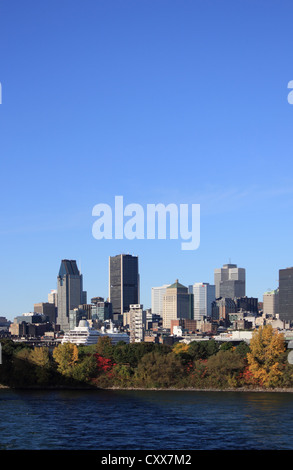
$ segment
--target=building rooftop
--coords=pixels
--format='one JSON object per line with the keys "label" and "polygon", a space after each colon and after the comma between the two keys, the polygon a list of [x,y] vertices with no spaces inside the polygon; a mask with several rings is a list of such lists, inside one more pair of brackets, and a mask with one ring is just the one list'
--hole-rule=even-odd
{"label": "building rooftop", "polygon": [[182,288],[186,289],[186,286],[183,285],[179,283],[178,279],[176,279],[175,283],[174,283],[167,287],[168,289],[173,288]]}
{"label": "building rooftop", "polygon": [[80,275],[77,265],[75,260],[69,260],[63,259],[61,262],[59,273],[59,276],[62,277],[66,275]]}

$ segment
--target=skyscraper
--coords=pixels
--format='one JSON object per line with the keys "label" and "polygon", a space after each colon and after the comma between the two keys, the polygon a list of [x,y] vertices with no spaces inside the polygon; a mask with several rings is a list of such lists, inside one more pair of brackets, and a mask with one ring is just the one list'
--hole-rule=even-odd
{"label": "skyscraper", "polygon": [[293,322],[293,267],[290,268],[282,269],[279,270],[279,316],[280,320],[287,322]]}
{"label": "skyscraper", "polygon": [[122,314],[128,311],[131,304],[139,304],[140,299],[139,286],[139,280],[138,257],[127,254],[121,254],[113,257],[109,257],[109,300],[112,304],[112,308],[113,314]]}
{"label": "skyscraper", "polygon": [[214,283],[216,287],[216,298],[226,298],[245,297],[245,268],[238,268],[236,264],[227,264],[222,267],[214,270]]}
{"label": "skyscraper", "polygon": [[60,269],[57,278],[57,301],[58,305],[57,310],[57,324],[60,325],[60,329],[64,331],[69,331],[69,312],[84,303],[85,294],[83,291],[83,281],[82,276],[79,271],[75,260],[65,260],[67,259],[61,261]]}
{"label": "skyscraper", "polygon": [[201,320],[205,317],[211,317],[212,311],[212,302],[216,299],[215,292],[215,285],[211,285],[208,283],[196,283],[189,286],[189,293],[193,294],[193,320]]}
{"label": "skyscraper", "polygon": [[161,318],[163,315],[163,302],[167,287],[171,284],[165,284],[165,285],[158,287],[153,287],[151,290],[151,306],[152,314],[155,314],[160,315]]}
{"label": "skyscraper", "polygon": [[276,290],[270,290],[264,293],[263,296],[263,313],[266,314],[274,316],[279,313],[279,289],[274,289]]}
{"label": "skyscraper", "polygon": [[182,318],[189,319],[192,317],[192,304],[191,300],[193,295],[188,293],[188,288],[183,285],[179,283],[178,278],[174,284],[170,285],[166,290],[164,297],[163,312],[163,328],[171,328],[171,320],[184,319]]}
{"label": "skyscraper", "polygon": [[129,311],[129,318],[130,338],[130,342],[143,342],[144,338],[146,326],[146,311],[143,310],[143,305],[138,304],[136,305],[131,304]]}

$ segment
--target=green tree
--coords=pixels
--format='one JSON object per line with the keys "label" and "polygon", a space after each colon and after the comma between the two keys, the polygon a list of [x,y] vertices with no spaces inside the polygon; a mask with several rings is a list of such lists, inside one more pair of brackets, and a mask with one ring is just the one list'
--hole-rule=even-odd
{"label": "green tree", "polygon": [[220,347],[220,350],[225,351],[232,349],[234,347],[232,342],[226,341],[228,342],[223,342]]}
{"label": "green tree", "polygon": [[246,358],[248,353],[249,351],[250,353],[250,348],[248,344],[244,341],[240,341],[242,342],[240,343],[236,346],[235,351],[244,358]]}
{"label": "green tree", "polygon": [[206,358],[208,358],[216,354],[219,350],[219,346],[217,342],[213,339],[211,339],[206,341],[205,340],[204,344],[206,348]]}
{"label": "green tree", "polygon": [[87,355],[93,355],[96,351],[96,345],[94,344],[90,345],[79,345],[78,348],[78,353],[79,359],[81,359]]}
{"label": "green tree", "polygon": [[146,387],[165,388],[178,385],[182,379],[184,371],[181,364],[180,358],[172,352],[166,355],[161,354],[153,351],[143,356],[138,365],[135,373],[138,386]]}
{"label": "green tree", "polygon": [[188,352],[192,358],[193,360],[206,359],[211,356],[217,353],[219,349],[219,347],[216,341],[212,339],[211,340],[201,341],[192,341],[189,345]]}
{"label": "green tree", "polygon": [[89,384],[94,377],[96,377],[97,373],[97,366],[96,359],[93,354],[88,354],[79,359],[72,370],[72,378],[77,381],[85,384]]}
{"label": "green tree", "polygon": [[125,364],[116,364],[113,369],[114,383],[118,386],[127,387],[131,387],[133,384],[132,378],[133,380],[134,373],[133,369],[129,366]]}
{"label": "green tree", "polygon": [[236,387],[241,385],[240,379],[240,375],[243,371],[245,367],[246,363],[244,359],[241,356],[231,349],[221,350],[216,354],[210,357],[207,361],[206,367],[210,385],[221,388],[232,387]]}
{"label": "green tree", "polygon": [[[34,380],[33,378],[32,369],[31,365],[29,361],[29,353],[33,348],[22,343],[16,343],[6,337],[0,340],[2,348],[2,363],[0,366],[0,383],[4,385],[13,386],[22,386],[27,385]],[[20,352],[19,359],[17,356]],[[27,374],[27,377],[24,375]]]}
{"label": "green tree", "polygon": [[286,361],[285,361],[282,372],[282,374],[279,378],[278,385],[281,387],[288,388],[292,388],[293,386],[293,365],[290,364]]}
{"label": "green tree", "polygon": [[2,353],[5,354],[6,357],[12,357],[15,351],[15,344],[12,340],[5,338],[6,339],[1,339]]}
{"label": "green tree", "polygon": [[142,357],[150,352],[155,351],[162,354],[166,354],[167,348],[160,348],[159,345],[152,343],[142,342],[140,343],[132,343],[121,345],[116,345],[113,352],[113,361],[118,364],[129,364],[131,368],[136,368]]}
{"label": "green tree", "polygon": [[14,386],[19,386],[23,387],[27,386],[32,385],[36,383],[35,370],[33,365],[30,360],[31,349],[27,348],[23,348],[14,353],[12,363],[12,378]]}
{"label": "green tree", "polygon": [[95,352],[100,355],[104,357],[109,359],[113,359],[114,347],[113,345],[110,337],[106,335],[102,336],[100,336],[96,345]]}

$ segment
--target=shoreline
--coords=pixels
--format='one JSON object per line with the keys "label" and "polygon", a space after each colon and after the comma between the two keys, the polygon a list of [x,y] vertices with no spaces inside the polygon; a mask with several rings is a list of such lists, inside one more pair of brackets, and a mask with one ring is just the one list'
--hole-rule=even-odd
{"label": "shoreline", "polygon": [[152,391],[150,392],[158,391],[158,392],[162,391],[166,392],[170,391],[175,392],[226,392],[249,393],[269,393],[293,393],[293,388],[247,388],[209,388],[163,388],[123,387],[101,387],[79,386],[81,387],[73,386],[45,386],[47,387],[41,386],[15,387],[7,386],[0,384],[0,390],[11,390],[15,391],[19,390],[44,391],[60,391],[64,390],[77,391],[115,391],[145,391],[143,392]]}

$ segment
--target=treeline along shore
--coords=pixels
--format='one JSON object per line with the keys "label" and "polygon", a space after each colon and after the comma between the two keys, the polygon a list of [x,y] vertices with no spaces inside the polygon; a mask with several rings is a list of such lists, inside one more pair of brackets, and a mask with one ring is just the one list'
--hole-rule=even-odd
{"label": "treeline along shore", "polygon": [[78,346],[71,343],[59,344],[51,353],[47,347],[34,347],[21,343],[16,343],[9,339],[2,339],[2,363],[0,367],[0,386],[18,389],[29,388],[38,388],[49,389],[56,388],[119,389],[210,390],[293,391],[293,366],[288,361],[288,351],[283,334],[268,325],[255,330],[249,345],[243,341],[236,346],[228,342],[221,344],[212,339],[207,341],[194,341],[188,344],[179,342],[172,346],[152,343],[127,343],[121,342],[113,345],[109,337],[101,337],[96,345],[88,346]]}

